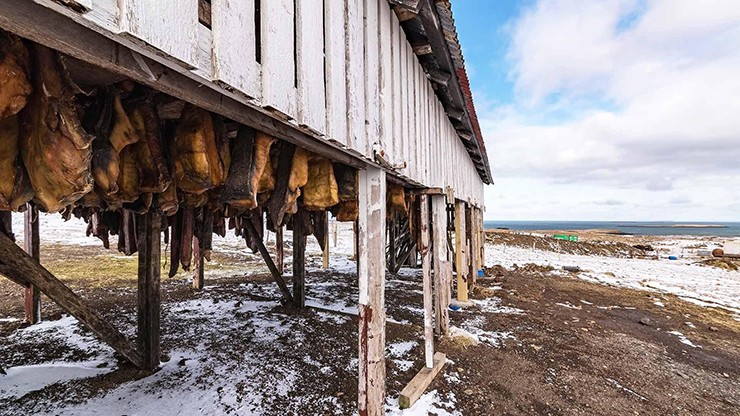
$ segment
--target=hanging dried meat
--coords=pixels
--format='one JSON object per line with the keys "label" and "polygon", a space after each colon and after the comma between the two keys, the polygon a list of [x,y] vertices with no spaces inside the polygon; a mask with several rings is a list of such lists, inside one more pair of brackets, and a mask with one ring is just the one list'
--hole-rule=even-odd
{"label": "hanging dried meat", "polygon": [[34,194],[25,168],[22,162],[19,152],[19,129],[17,116],[13,115],[4,119],[0,119],[0,172],[3,172],[0,176],[0,211],[17,211],[26,203],[32,199]]}
{"label": "hanging dried meat", "polygon": [[388,217],[396,213],[406,217],[407,215],[406,196],[404,188],[402,186],[395,184],[390,184],[389,182],[387,191],[388,207]]}
{"label": "hanging dried meat", "polygon": [[160,125],[158,116],[152,103],[148,100],[134,106],[129,115],[132,124],[141,140],[134,145],[137,165],[139,172],[139,185],[141,192],[147,192],[158,193],[162,192],[167,188],[171,181],[164,153],[160,132]]}
{"label": "hanging dried meat", "polygon": [[308,172],[306,185],[302,189],[304,206],[309,210],[317,211],[326,209],[339,203],[338,186],[335,176],[332,162],[328,159],[320,156],[312,155],[309,160],[308,167]]}
{"label": "hanging dried meat", "polygon": [[30,65],[30,55],[20,38],[6,32],[0,30],[0,120],[16,114],[25,107],[28,97],[32,90],[31,83],[28,76]]}
{"label": "hanging dried meat", "polygon": [[59,53],[40,45],[34,45],[35,68],[33,75],[33,84],[37,93],[32,96],[26,108],[22,113],[21,136],[21,154],[35,192],[35,198],[47,212],[59,211],[68,205],[73,203],[92,190],[93,182],[90,170],[93,136],[87,134],[81,126],[74,103],[75,93],[80,89],[71,83]]}
{"label": "hanging dried meat", "polygon": [[338,186],[338,194],[340,202],[337,206],[333,207],[331,211],[338,221],[353,221],[357,220],[359,212],[358,193],[357,170],[341,164],[334,164],[334,171]]}
{"label": "hanging dried meat", "polygon": [[[234,212],[242,212],[257,207],[257,193],[274,189],[274,178],[264,178],[266,170],[269,177],[272,172],[272,167],[269,162],[270,147],[277,140],[271,136],[258,132],[246,126],[240,126],[236,139],[231,143],[231,164],[226,182],[220,201],[229,205]],[[261,189],[261,184],[266,189]]]}
{"label": "hanging dried meat", "polygon": [[301,193],[301,188],[306,185],[308,178],[308,166],[309,152],[302,148],[297,147],[293,156],[290,175],[288,183],[288,191],[286,197],[286,213],[293,214],[297,213],[298,207],[297,201]]}
{"label": "hanging dried meat", "polygon": [[170,146],[170,150],[174,163],[177,186],[184,191],[193,194],[200,194],[208,190],[221,185],[225,182],[230,162],[228,143],[222,128],[215,129],[213,116],[207,111],[189,104],[183,109],[173,142]]}

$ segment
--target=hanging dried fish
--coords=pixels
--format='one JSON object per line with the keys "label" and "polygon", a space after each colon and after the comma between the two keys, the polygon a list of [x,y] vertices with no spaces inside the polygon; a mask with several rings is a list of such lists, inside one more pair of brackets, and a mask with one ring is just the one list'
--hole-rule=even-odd
{"label": "hanging dried fish", "polygon": [[302,189],[304,206],[309,210],[317,211],[326,209],[339,203],[338,187],[334,172],[333,164],[329,159],[314,155],[309,159],[308,168],[308,176],[306,185]]}
{"label": "hanging dried fish", "polygon": [[72,84],[59,54],[52,50],[40,45],[34,45],[35,67],[33,78],[33,83],[37,93],[33,95],[22,115],[21,132],[21,153],[36,195],[35,199],[47,212],[56,212],[73,203],[92,190],[93,180],[90,172],[92,136],[86,133],[81,126],[74,103],[75,95],[79,88]]}
{"label": "hanging dried fish", "polygon": [[271,170],[265,175],[266,168],[269,164],[269,158],[270,148],[276,139],[268,135],[257,132],[246,126],[240,126],[236,139],[232,143],[231,154],[232,160],[225,186],[219,202],[228,204],[236,212],[243,212],[257,207],[257,197],[261,184],[264,188],[263,192],[274,189],[274,174],[270,176]]}
{"label": "hanging dried fish", "polygon": [[27,100],[32,90],[31,83],[29,79],[30,55],[27,49],[20,38],[7,32],[0,30],[0,120],[16,114],[26,106]]}
{"label": "hanging dried fish", "polygon": [[0,119],[0,170],[3,174],[0,177],[0,211],[17,211],[29,201],[33,198],[34,194],[28,175],[22,161],[19,150],[19,129],[17,116],[13,115],[4,119]]}

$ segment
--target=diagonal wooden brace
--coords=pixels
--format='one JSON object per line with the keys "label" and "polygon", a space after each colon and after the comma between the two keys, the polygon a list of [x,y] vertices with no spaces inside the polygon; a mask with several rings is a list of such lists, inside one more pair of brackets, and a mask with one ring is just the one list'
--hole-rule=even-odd
{"label": "diagonal wooden brace", "polygon": [[0,272],[16,283],[22,282],[32,284],[54,301],[66,312],[75,317],[106,343],[140,369],[143,363],[141,355],[134,344],[129,340],[104,318],[85,304],[82,299],[4,234],[0,233]]}

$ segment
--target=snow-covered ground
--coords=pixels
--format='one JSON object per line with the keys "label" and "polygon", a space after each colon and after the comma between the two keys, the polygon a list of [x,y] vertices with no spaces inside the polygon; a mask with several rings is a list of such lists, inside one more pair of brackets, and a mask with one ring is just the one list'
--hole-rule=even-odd
{"label": "snow-covered ground", "polygon": [[635,259],[563,254],[555,252],[502,245],[486,245],[485,266],[501,265],[510,269],[515,264],[522,266],[529,263],[554,267],[559,273],[568,274],[561,269],[565,266],[576,266],[583,270],[575,275],[581,278],[601,283],[638,289],[659,291],[674,294],[686,300],[709,306],[722,307],[740,315],[740,272],[727,270],[695,264],[696,259],[691,257],[680,258],[676,260]]}

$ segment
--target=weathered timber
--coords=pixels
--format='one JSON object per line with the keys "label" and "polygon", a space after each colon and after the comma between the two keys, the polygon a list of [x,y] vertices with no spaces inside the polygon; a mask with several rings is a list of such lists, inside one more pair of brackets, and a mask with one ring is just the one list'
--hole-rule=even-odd
{"label": "weathered timber", "polygon": [[277,268],[279,274],[282,275],[284,271],[284,242],[283,235],[284,227],[280,226],[276,228],[275,232],[276,244],[276,259],[275,261]]}
{"label": "weathered timber", "polygon": [[436,319],[435,326],[436,332],[438,336],[447,336],[449,331],[449,310],[451,271],[451,265],[448,259],[447,226],[447,216],[445,195],[431,195],[432,207],[433,260],[434,276],[434,285],[435,301],[434,306]]}
{"label": "weathered timber", "polygon": [[138,324],[137,341],[142,360],[142,368],[152,370],[158,368],[160,361],[160,313],[161,309],[160,290],[161,255],[160,244],[161,218],[159,214],[154,211],[150,211],[137,217],[138,267]]}
{"label": "weathered timber", "polygon": [[[27,204],[27,208],[24,214],[24,249],[30,256],[38,262],[40,258],[39,218],[39,212],[35,205],[31,204]],[[25,318],[27,323],[34,324],[39,322],[41,318],[41,310],[40,291],[34,285],[26,285],[24,292],[24,302]]]}
{"label": "weathered timber", "polygon": [[[262,256],[272,275],[279,287],[287,303],[293,303],[293,298],[282,275],[278,270],[261,238],[256,238],[258,249]],[[253,236],[259,235],[252,222],[246,221],[244,225],[246,232]]]}
{"label": "weathered timber", "polygon": [[301,207],[296,214],[292,215],[293,225],[293,297],[294,305],[299,308],[305,308],[305,277],[306,273],[305,266],[305,256],[307,237],[306,227],[309,220],[309,213]]}
{"label": "weathered timber", "polygon": [[277,167],[275,177],[276,184],[274,189],[271,194],[267,204],[269,214],[275,227],[281,227],[284,223],[284,217],[286,212],[289,207],[286,204],[286,200],[289,190],[289,182],[293,158],[296,148],[292,143],[281,142],[280,146]]}
{"label": "weathered timber", "polygon": [[423,367],[402,391],[399,397],[399,407],[402,409],[410,408],[419,398],[424,393],[438,373],[440,372],[446,362],[446,358],[445,354],[439,352],[434,355],[433,365],[430,367]]}
{"label": "weathered timber", "polygon": [[468,273],[469,269],[467,260],[468,258],[466,246],[467,237],[465,224],[465,202],[461,201],[456,201],[455,206],[455,250],[456,254],[455,267],[457,278],[457,300],[461,302],[468,302]]}
{"label": "weathered timber", "polygon": [[172,222],[171,227],[170,250],[170,269],[168,273],[168,277],[174,277],[177,273],[179,268],[180,262],[182,238],[182,221],[183,211],[181,208],[175,215],[171,217]]}
{"label": "weathered timber", "polygon": [[[323,238],[320,239],[323,241],[322,261],[322,265],[324,269],[328,269],[329,267],[330,254],[329,251],[329,226],[328,211],[324,211],[319,215],[323,215]],[[318,239],[318,233],[317,236]]]}
{"label": "weathered timber", "polygon": [[370,168],[359,171],[359,214],[357,224],[359,296],[359,377],[358,404],[359,414],[363,416],[377,416],[385,414],[385,325],[386,321],[385,300],[385,269],[386,197],[386,176],[384,171],[376,168]]}
{"label": "weathered timber", "polygon": [[180,250],[180,263],[185,271],[190,271],[190,269],[193,251],[193,243],[192,243],[194,232],[194,212],[193,208],[181,208],[182,214],[181,218],[182,222],[180,240],[181,247]]}
{"label": "weathered timber", "polygon": [[22,249],[15,244],[7,235],[0,233],[0,262],[4,265],[0,271],[14,281],[23,281],[35,285],[43,293],[56,303],[67,313],[73,316],[111,347],[136,366],[142,368],[144,363],[141,355],[134,344],[130,341],[114,327],[107,320],[85,304],[82,299],[78,296]]}
{"label": "weathered timber", "polygon": [[432,287],[431,264],[430,257],[429,202],[427,195],[421,195],[419,198],[420,212],[420,248],[422,267],[423,289],[424,321],[424,331],[425,361],[427,368],[433,367],[434,346],[433,343],[433,308]]}
{"label": "weathered timber", "polygon": [[203,289],[204,285],[204,256],[199,237],[194,236],[192,240],[193,247],[192,245],[194,263],[192,283],[192,288],[198,290]]}

